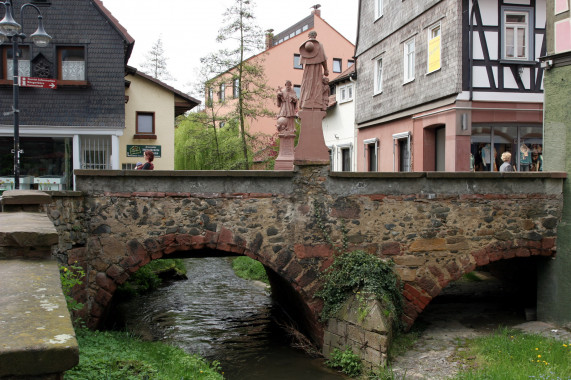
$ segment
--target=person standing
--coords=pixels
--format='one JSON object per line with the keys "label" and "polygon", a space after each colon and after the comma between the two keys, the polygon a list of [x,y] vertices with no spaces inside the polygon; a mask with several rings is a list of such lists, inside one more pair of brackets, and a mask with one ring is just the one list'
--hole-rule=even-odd
{"label": "person standing", "polygon": [[151,162],[154,160],[154,154],[151,150],[146,150],[144,153],[144,158],[146,162],[145,163],[141,165],[137,165],[136,169],[139,170],[153,170],[155,165]]}
{"label": "person standing", "polygon": [[511,162],[511,153],[509,152],[504,152],[501,156],[503,163],[500,167],[499,171],[502,172],[510,172],[514,171]]}

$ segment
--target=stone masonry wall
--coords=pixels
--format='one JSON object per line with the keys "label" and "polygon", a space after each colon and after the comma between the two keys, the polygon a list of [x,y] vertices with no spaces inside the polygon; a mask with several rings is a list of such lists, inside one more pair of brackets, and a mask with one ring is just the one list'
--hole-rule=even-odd
{"label": "stone masonry wall", "polygon": [[48,212],[61,236],[56,254],[61,261],[81,264],[87,271],[85,287],[77,290],[76,298],[87,305],[84,314],[90,326],[97,326],[102,320],[116,287],[149,261],[177,252],[188,252],[189,257],[199,250],[208,249],[247,255],[260,261],[288,283],[304,303],[304,321],[317,343],[323,344],[323,325],[318,319],[323,304],[312,296],[320,286],[319,274],[332,263],[335,251],[326,236],[339,248],[344,237],[348,240],[350,249],[361,249],[375,256],[393,260],[402,282],[405,301],[403,320],[409,327],[432,299],[450,282],[479,266],[498,260],[532,256],[553,256],[556,251],[556,233],[562,205],[561,193],[563,178],[559,173],[461,174],[399,173],[328,173],[326,166],[305,166],[289,176],[242,172],[221,176],[215,172],[189,173],[155,171],[145,175],[120,171],[76,171],[78,189],[84,193],[56,194]]}

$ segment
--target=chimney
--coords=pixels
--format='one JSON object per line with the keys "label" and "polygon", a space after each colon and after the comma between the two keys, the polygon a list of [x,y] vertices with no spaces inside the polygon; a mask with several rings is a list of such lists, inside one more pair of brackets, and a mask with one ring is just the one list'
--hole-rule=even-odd
{"label": "chimney", "polygon": [[316,16],[321,17],[321,12],[319,8],[322,6],[320,4],[316,4],[311,7],[312,8],[313,8],[312,14]]}
{"label": "chimney", "polygon": [[271,29],[269,29],[266,31],[265,38],[265,49],[267,50],[271,48],[273,44],[273,36],[274,38],[273,31],[275,30]]}

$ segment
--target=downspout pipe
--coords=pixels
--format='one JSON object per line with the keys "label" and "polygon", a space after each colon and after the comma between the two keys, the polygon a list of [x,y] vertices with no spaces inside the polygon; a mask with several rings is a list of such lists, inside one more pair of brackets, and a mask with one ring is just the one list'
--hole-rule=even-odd
{"label": "downspout pipe", "polygon": [[469,26],[469,101],[471,102],[473,99],[473,71],[474,67],[473,60],[474,60],[473,55],[473,49],[474,45],[473,38],[474,24],[473,20],[475,12],[475,9],[478,4],[478,0],[472,0],[472,8],[470,13]]}

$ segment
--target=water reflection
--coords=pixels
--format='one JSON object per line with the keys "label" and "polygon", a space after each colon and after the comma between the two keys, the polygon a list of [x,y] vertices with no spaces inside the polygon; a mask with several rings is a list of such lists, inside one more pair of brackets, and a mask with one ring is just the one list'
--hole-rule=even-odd
{"label": "water reflection", "polygon": [[269,290],[263,285],[236,277],[231,267],[231,258],[195,258],[184,260],[187,270],[188,281],[180,281],[147,295],[140,297],[122,306],[125,316],[127,329],[148,339],[170,341],[189,352],[200,354],[208,360],[219,360],[227,379],[343,379],[340,375],[324,368],[321,360],[313,359],[289,347],[287,338],[277,326],[276,319],[280,318],[280,309],[273,304]]}

